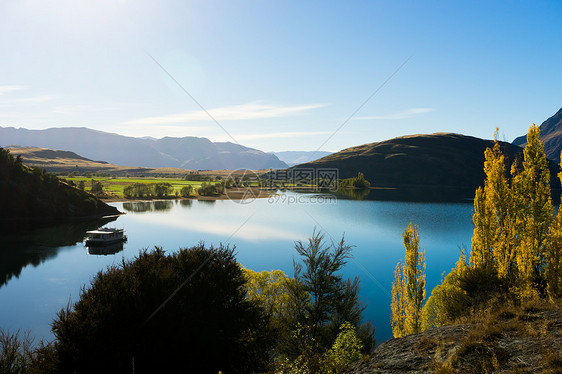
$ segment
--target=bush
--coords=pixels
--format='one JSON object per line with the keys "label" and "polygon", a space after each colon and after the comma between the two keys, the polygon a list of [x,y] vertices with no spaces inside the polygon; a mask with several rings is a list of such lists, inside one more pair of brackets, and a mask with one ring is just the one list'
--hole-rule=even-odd
{"label": "bush", "polygon": [[247,298],[243,272],[235,260],[234,250],[227,247],[205,248],[203,244],[168,255],[158,248],[150,252],[141,252],[137,258],[109,268],[95,276],[88,289],[83,289],[79,301],[72,307],[61,310],[52,325],[57,341],[62,372],[100,373],[135,372],[139,373],[192,371],[200,373],[235,372],[250,372],[259,370],[267,364],[269,344],[263,331],[268,323],[262,308]]}
{"label": "bush", "polygon": [[197,191],[200,196],[218,196],[222,194],[224,189],[223,185],[221,184],[217,184],[207,183],[203,182],[201,186]]}
{"label": "bush", "polygon": [[192,196],[193,190],[193,186],[189,185],[182,187],[180,192],[182,197],[188,197]]}
{"label": "bush", "polygon": [[14,333],[0,329],[0,373],[20,374],[27,373],[31,374],[38,373],[46,374],[51,373],[57,373],[57,357],[55,348],[53,344],[45,344],[41,341],[38,346],[34,346],[34,339],[30,337],[29,332],[21,333],[19,330]]}
{"label": "bush", "polygon": [[344,188],[346,187],[350,187],[360,189],[368,189],[370,186],[370,182],[365,179],[363,173],[359,172],[357,176],[352,178],[344,179],[340,181],[340,187]]}
{"label": "bush", "polygon": [[103,195],[103,187],[102,183],[93,179],[91,181],[91,188],[90,192],[95,195]]}

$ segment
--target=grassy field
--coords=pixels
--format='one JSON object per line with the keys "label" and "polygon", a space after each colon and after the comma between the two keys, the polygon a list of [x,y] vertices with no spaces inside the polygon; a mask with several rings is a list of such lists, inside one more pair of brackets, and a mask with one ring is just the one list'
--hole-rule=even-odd
{"label": "grassy field", "polygon": [[104,192],[116,198],[124,198],[123,190],[126,186],[138,183],[150,184],[157,183],[170,183],[174,189],[171,195],[175,196],[176,190],[179,194],[183,186],[191,185],[195,189],[199,188],[203,182],[199,181],[188,181],[177,178],[116,178],[106,177],[108,178],[100,177],[64,177],[68,182],[72,181],[76,184],[83,180],[85,184],[85,190],[88,191],[91,189],[91,179],[102,183]]}

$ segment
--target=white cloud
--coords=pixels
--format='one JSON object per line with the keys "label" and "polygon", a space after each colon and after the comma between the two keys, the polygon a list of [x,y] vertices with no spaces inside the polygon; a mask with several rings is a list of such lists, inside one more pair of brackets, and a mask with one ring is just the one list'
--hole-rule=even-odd
{"label": "white cloud", "polygon": [[[213,129],[208,126],[164,125],[156,127],[148,125],[140,125],[133,128],[129,126],[119,126],[115,129],[119,134],[133,137],[144,136],[151,136],[157,138],[161,138],[165,136],[176,137],[194,136],[199,137],[205,137],[209,138],[209,132]],[[231,141],[233,139],[227,138]]]}
{"label": "white cloud", "polygon": [[27,86],[19,85],[2,85],[4,86],[0,86],[0,95],[4,94],[8,92],[14,91],[23,90],[27,88]]}
{"label": "white cloud", "polygon": [[156,125],[162,124],[181,123],[192,121],[207,121],[211,120],[209,113],[216,121],[244,120],[285,117],[288,116],[302,114],[311,110],[326,106],[326,104],[315,104],[292,106],[279,106],[260,103],[262,102],[252,102],[250,103],[223,107],[211,109],[206,112],[202,110],[193,111],[162,116],[141,118],[125,122],[125,124],[132,125],[145,125],[149,124]]}
{"label": "white cloud", "polygon": [[30,104],[34,104],[51,101],[55,99],[55,95],[39,95],[41,96],[37,96],[22,98],[4,100],[0,100],[0,105],[7,105]]}
{"label": "white cloud", "polygon": [[360,120],[393,120],[406,119],[414,117],[418,115],[435,111],[435,108],[413,108],[402,111],[386,115],[376,116],[372,116],[356,117],[353,119]]}
{"label": "white cloud", "polygon": [[292,240],[301,236],[298,232],[261,224],[258,219],[250,220],[242,225],[238,217],[226,213],[226,215],[223,220],[199,218],[195,220],[182,220],[172,216],[161,215],[157,216],[153,215],[134,215],[132,219],[148,222],[154,226],[175,227],[184,230],[221,236],[227,238],[229,234],[234,234],[231,240],[240,239],[254,242],[266,240]]}

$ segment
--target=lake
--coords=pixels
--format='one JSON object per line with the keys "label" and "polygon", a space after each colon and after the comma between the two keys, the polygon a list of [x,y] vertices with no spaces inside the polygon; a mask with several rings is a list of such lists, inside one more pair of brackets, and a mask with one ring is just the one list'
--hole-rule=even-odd
{"label": "lake", "polygon": [[[404,257],[402,233],[410,221],[420,228],[420,246],[426,253],[426,288],[428,297],[432,288],[441,281],[442,273],[451,269],[458,258],[461,246],[469,248],[473,229],[471,222],[472,203],[427,203],[347,200],[322,195],[287,192],[271,198],[258,199],[246,204],[228,200],[206,201],[189,200],[118,203],[111,204],[126,214],[115,219],[96,222],[62,225],[52,228],[36,229],[3,236],[0,245],[0,327],[14,331],[18,329],[29,330],[36,339],[53,340],[50,324],[59,309],[78,299],[81,287],[88,284],[95,274],[106,267],[136,256],[140,250],[159,246],[171,252],[203,242],[217,246],[220,242],[236,246],[238,261],[244,266],[257,271],[279,269],[291,276],[293,259],[296,255],[294,241],[308,239],[315,229],[325,233],[327,240],[339,241],[344,234],[347,243],[354,245],[353,256],[342,272],[347,277],[361,277],[361,298],[369,304],[364,314],[376,327],[376,339],[380,342],[391,338],[390,317],[390,292],[396,263]],[[113,249],[115,253],[89,254],[82,242],[85,232],[103,224],[124,229],[129,239],[122,247]]]}

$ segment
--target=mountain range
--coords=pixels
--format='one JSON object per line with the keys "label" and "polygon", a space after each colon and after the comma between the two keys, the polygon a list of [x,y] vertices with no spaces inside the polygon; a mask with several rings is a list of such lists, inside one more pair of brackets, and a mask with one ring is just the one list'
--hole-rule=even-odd
{"label": "mountain range", "polygon": [[288,166],[292,166],[312,161],[321,158],[333,153],[332,152],[320,151],[282,151],[280,152],[271,152],[274,154],[281,160],[288,164]]}
{"label": "mountain range", "polygon": [[[560,156],[562,149],[562,108],[555,114],[540,125],[540,138],[543,142],[545,147],[545,153],[548,158],[560,164]],[[524,146],[526,143],[526,136],[524,135],[517,138],[513,141],[513,145]]]}
{"label": "mountain range", "polygon": [[195,170],[213,170],[246,168],[250,169],[273,169],[286,168],[288,165],[273,154],[263,152],[259,150],[228,142],[211,142],[208,138],[190,137],[165,137],[160,139],[148,138],[136,138],[79,127],[59,128],[53,128],[42,130],[30,130],[22,128],[0,127],[0,146],[4,147],[17,145],[46,148],[57,150],[71,151],[91,160],[102,160],[111,164],[156,168],[170,167]]}

